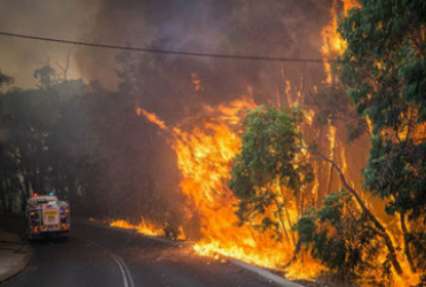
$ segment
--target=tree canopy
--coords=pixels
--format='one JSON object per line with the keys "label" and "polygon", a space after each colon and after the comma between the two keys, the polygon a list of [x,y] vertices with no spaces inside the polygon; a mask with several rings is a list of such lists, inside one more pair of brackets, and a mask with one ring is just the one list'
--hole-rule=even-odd
{"label": "tree canopy", "polygon": [[[261,227],[273,227],[277,230],[282,232],[285,220],[289,220],[284,214],[289,202],[288,197],[298,197],[303,188],[313,180],[312,167],[306,159],[302,151],[304,147],[300,133],[297,126],[301,119],[301,114],[295,110],[288,112],[279,110],[269,107],[260,107],[248,113],[244,122],[244,133],[242,137],[242,150],[233,162],[232,177],[229,185],[240,200],[238,215],[243,222],[248,222],[261,216]],[[272,214],[267,212],[272,207]]]}
{"label": "tree canopy", "polygon": [[342,81],[349,95],[353,100],[359,113],[370,120],[372,132],[372,148],[368,165],[365,170],[365,184],[368,189],[386,199],[389,214],[396,211],[407,213],[412,217],[423,216],[426,209],[426,167],[423,160],[426,155],[425,134],[426,107],[426,2],[421,0],[409,1],[393,0],[391,1],[361,1],[361,8],[352,10],[341,23],[340,31],[347,44],[347,48],[342,58],[342,63],[339,67]]}

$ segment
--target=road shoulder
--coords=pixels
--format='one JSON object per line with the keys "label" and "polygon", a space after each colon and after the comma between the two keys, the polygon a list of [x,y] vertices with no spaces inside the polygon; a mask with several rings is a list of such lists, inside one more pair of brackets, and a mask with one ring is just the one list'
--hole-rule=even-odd
{"label": "road shoulder", "polygon": [[7,232],[0,229],[0,283],[7,280],[16,275],[25,269],[30,260],[31,256],[31,249],[29,245],[25,242],[21,240],[17,234]]}

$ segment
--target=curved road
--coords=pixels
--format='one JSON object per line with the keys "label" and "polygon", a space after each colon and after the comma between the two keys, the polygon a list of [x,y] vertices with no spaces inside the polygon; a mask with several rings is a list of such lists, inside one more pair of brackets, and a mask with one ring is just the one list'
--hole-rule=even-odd
{"label": "curved road", "polygon": [[200,287],[235,286],[248,287],[277,286],[254,274],[230,263],[212,260],[193,255],[188,247],[176,246],[148,238],[126,231],[105,228],[87,224],[74,224],[70,239],[66,241],[44,241],[33,243],[33,257],[28,267],[19,275],[1,285],[3,287],[19,287],[34,286],[47,287],[51,286],[60,287],[94,287],[98,286],[107,287],[134,287],[138,286],[145,287],[155,286],[174,287]]}

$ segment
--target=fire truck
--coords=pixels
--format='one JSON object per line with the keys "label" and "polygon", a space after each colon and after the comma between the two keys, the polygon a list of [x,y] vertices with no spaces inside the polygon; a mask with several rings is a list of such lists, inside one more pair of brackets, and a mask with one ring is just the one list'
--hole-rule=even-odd
{"label": "fire truck", "polygon": [[67,202],[58,200],[57,196],[51,195],[38,195],[36,194],[28,200],[26,209],[27,227],[27,232],[29,240],[51,236],[62,237],[67,238],[70,230],[70,208]]}

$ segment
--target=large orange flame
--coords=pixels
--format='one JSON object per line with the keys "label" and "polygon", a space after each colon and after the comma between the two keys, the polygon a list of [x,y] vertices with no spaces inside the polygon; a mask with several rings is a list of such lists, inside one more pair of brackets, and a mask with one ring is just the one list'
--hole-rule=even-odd
{"label": "large orange flame", "polygon": [[[188,216],[199,216],[201,239],[194,244],[193,249],[200,255],[215,257],[219,255],[238,259],[250,263],[265,267],[279,270],[291,259],[294,249],[294,240],[277,240],[272,231],[260,232],[250,225],[240,225],[235,213],[238,200],[227,186],[230,175],[232,161],[241,148],[239,129],[245,111],[256,106],[252,99],[241,99],[214,107],[205,105],[202,116],[194,119],[190,128],[186,129],[182,127],[168,127],[157,116],[142,109],[138,113],[144,116],[151,122],[160,128],[169,130],[168,136],[172,137],[172,146],[177,156],[177,166],[181,173],[180,189],[186,196],[190,212]],[[324,268],[308,255],[304,255],[303,260],[286,270],[289,277],[296,278],[313,278]],[[295,222],[298,216],[296,211],[295,204],[290,204],[287,209],[288,218],[290,222]],[[285,224],[282,228],[294,238],[291,224]],[[129,226],[123,223],[124,228]]]}
{"label": "large orange flame", "polygon": [[[338,27],[339,9],[337,0],[333,0],[333,2],[330,13],[331,17],[331,21],[322,29],[321,34],[323,42],[321,49],[321,52],[324,59],[324,69],[326,73],[326,83],[331,84],[334,80],[334,74],[333,76],[330,60],[338,56],[342,55],[346,48],[346,43],[343,39],[338,32]],[[351,9],[359,7],[358,1],[354,0],[346,0],[342,2],[343,16],[347,15]]]}
{"label": "large orange flame", "polygon": [[[181,175],[180,188],[186,199],[188,217],[198,217],[200,225],[200,238],[193,246],[194,251],[200,255],[215,257],[220,256],[230,257],[261,266],[281,270],[292,258],[294,247],[294,235],[290,224],[284,224],[283,229],[289,240],[275,240],[272,231],[260,232],[251,225],[240,225],[235,212],[239,202],[227,185],[230,175],[232,161],[241,149],[239,129],[245,110],[254,108],[256,104],[249,98],[243,98],[226,104],[204,107],[203,115],[189,121],[191,126],[181,125],[169,127],[156,115],[138,107],[135,112],[163,130],[168,130],[167,134],[177,157],[177,165]],[[359,6],[355,0],[343,1],[340,6],[337,0],[334,0],[331,10],[331,21],[322,31],[323,44],[321,50],[323,56],[327,83],[331,84],[336,81],[331,69],[330,59],[342,54],[347,45],[337,32],[339,10],[346,15],[350,9]],[[302,253],[300,259],[284,270],[288,278],[315,278],[325,268],[306,253]],[[327,130],[328,154],[331,158],[338,160],[345,174],[349,177],[349,162],[347,158],[347,151],[339,140],[336,126],[329,123]],[[142,233],[158,236],[164,236],[164,230],[144,222],[136,226],[120,220],[111,223],[112,226],[141,230]],[[299,98],[303,96],[299,92],[294,100],[290,95],[292,93],[291,84],[288,80],[285,84],[289,106],[297,106]],[[291,201],[287,208],[289,222],[295,222],[299,215],[295,206]],[[415,281],[412,276],[396,277],[397,286],[406,286]],[[196,92],[200,92],[202,88],[200,78],[194,73],[191,78]],[[317,197],[320,182],[317,178],[312,187],[312,196]],[[401,237],[398,231],[392,236],[395,246],[401,246]],[[306,125],[312,125],[314,111],[308,111]],[[417,134],[424,139],[424,125]],[[408,269],[405,261],[400,259],[404,269]],[[322,167],[314,164],[316,172]],[[383,219],[383,212],[378,216]],[[386,253],[379,255],[385,257]]]}
{"label": "large orange flame", "polygon": [[249,262],[269,267],[276,267],[284,262],[287,256],[285,252],[276,252],[278,243],[273,241],[268,234],[260,235],[249,227],[243,226],[238,226],[238,220],[235,214],[235,206],[239,202],[227,186],[230,175],[231,161],[240,150],[240,139],[236,129],[244,109],[255,107],[254,101],[248,100],[236,100],[227,105],[222,105],[216,108],[208,107],[205,112],[216,117],[207,117],[189,131],[175,130],[175,139],[174,148],[177,154],[178,167],[182,175],[180,186],[182,191],[194,206],[201,220],[201,232],[202,238],[194,247],[195,251],[203,255],[212,255],[219,254],[236,258]]}
{"label": "large orange flame", "polygon": [[[347,44],[337,31],[339,16],[347,16],[351,9],[360,7],[358,0],[333,0],[332,6],[330,11],[331,19],[329,23],[322,30],[321,34],[323,41],[321,49],[326,76],[325,83],[330,84],[336,83],[336,79],[333,73],[330,60],[338,56],[342,55],[345,51]],[[401,246],[403,246],[403,235],[397,218],[390,216],[384,212],[384,202],[370,196],[364,193],[360,194],[377,218],[387,229],[391,238],[393,245],[397,247],[397,256],[404,272],[401,276],[392,269],[394,282],[394,286],[413,286],[417,284],[419,280],[419,274],[412,273],[408,263],[403,253]],[[336,133],[336,128],[330,124],[327,136],[329,143],[329,156],[334,159],[336,148],[340,149],[340,163],[345,174],[350,179],[348,164],[346,153],[344,145],[337,140]],[[419,125],[414,132],[414,140],[418,142],[425,138],[425,125]],[[378,261],[384,261],[388,253],[383,249],[378,256]],[[370,119],[366,118],[370,135],[372,131],[372,124]],[[378,279],[381,274],[370,274],[373,276],[377,275]]]}
{"label": "large orange flame", "polygon": [[[177,163],[181,176],[180,189],[186,196],[189,213],[188,217],[199,216],[201,237],[192,247],[198,255],[214,257],[223,256],[237,259],[260,266],[284,271],[283,266],[292,259],[294,248],[294,242],[283,240],[275,240],[272,231],[260,232],[251,225],[240,225],[235,210],[238,200],[227,186],[230,175],[232,160],[240,150],[241,146],[239,128],[246,109],[253,109],[257,105],[250,99],[240,99],[216,107],[208,106],[204,108],[202,116],[193,119],[189,128],[180,126],[168,127],[155,115],[144,110],[141,114],[161,129],[166,130],[177,156]],[[285,269],[285,273],[288,278],[307,279],[313,279],[326,269],[305,252],[301,254],[300,259]],[[329,126],[327,134],[330,156],[339,158],[344,172],[348,173],[348,163],[344,147],[334,151],[338,144],[335,126]],[[112,226],[137,230],[145,235],[164,236],[164,230],[146,222],[136,225],[132,225],[125,221],[118,220],[111,223]],[[408,286],[418,280],[414,274],[407,274],[400,276],[395,275],[396,286]],[[288,207],[290,221],[296,222],[298,215],[295,206],[291,204]],[[395,246],[401,246],[401,238],[399,233],[391,234]],[[290,223],[283,226],[286,232],[293,236]],[[408,269],[406,261],[399,255],[403,268]],[[385,251],[377,257],[386,258]],[[318,188],[318,181],[313,188]]]}

